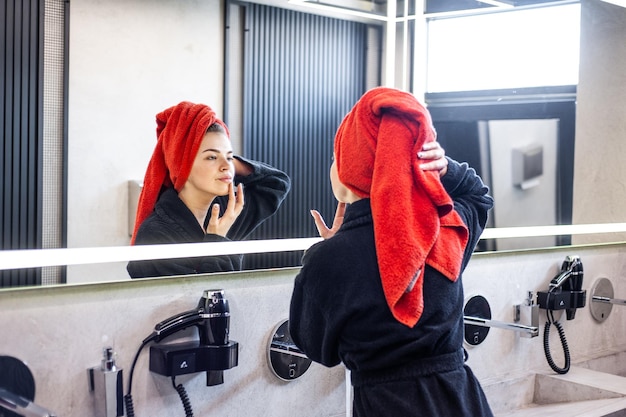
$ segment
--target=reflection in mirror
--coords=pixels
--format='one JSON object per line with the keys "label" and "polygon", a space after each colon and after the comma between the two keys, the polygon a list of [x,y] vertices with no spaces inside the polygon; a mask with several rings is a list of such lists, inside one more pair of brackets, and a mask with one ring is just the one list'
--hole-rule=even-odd
{"label": "reflection in mirror", "polygon": [[[240,70],[244,63],[231,61],[223,72],[221,43],[203,41],[224,39],[223,21],[214,1],[184,4],[170,0],[149,7],[142,1],[107,2],[82,0],[70,3],[50,0],[46,5],[57,5],[73,18],[56,25],[46,24],[46,31],[57,30],[60,40],[67,28],[67,42],[58,49],[48,46],[47,51],[57,51],[58,61],[46,63],[46,71],[56,67],[57,73],[48,74],[47,89],[63,84],[63,74],[70,74],[66,87],[67,125],[63,127],[64,111],[50,113],[46,106],[46,122],[61,121],[58,125],[46,126],[46,136],[60,132],[60,139],[45,155],[61,148],[61,176],[44,179],[44,183],[61,184],[60,189],[47,184],[44,190],[54,190],[44,206],[42,247],[94,247],[125,246],[130,239],[127,228],[129,181],[141,179],[154,145],[154,115],[172,103],[188,100],[214,105],[233,128],[233,137],[244,138],[243,107],[219,106],[227,97],[229,102],[256,88],[246,83]],[[576,147],[582,149],[574,166],[572,217],[575,223],[620,222],[621,207],[626,199],[622,190],[615,190],[615,178],[624,178],[619,157],[625,126],[617,109],[625,107],[624,81],[625,56],[624,45],[611,43],[613,39],[625,39],[624,8],[597,0],[582,0],[580,77],[576,92]],[[52,281],[47,281],[46,270],[38,283],[77,282],[128,279],[124,263],[68,266],[66,274],[51,267]],[[301,119],[292,119],[288,136],[296,141],[315,126],[317,143],[330,143],[338,122],[330,117],[328,125],[319,125],[304,112]],[[315,160],[323,172],[330,163],[328,150],[312,148],[292,148],[290,154],[300,164]],[[328,194],[326,176],[311,182],[320,187],[303,201],[316,203]],[[380,21],[368,23],[367,45],[380,45],[380,34],[375,36]],[[314,236],[314,227],[306,211],[296,223]],[[307,104],[304,93],[278,109]],[[290,173],[272,153],[259,157]],[[257,2],[271,6],[292,7],[286,0],[267,0]],[[337,84],[327,103],[335,103],[342,90]],[[64,91],[50,90],[45,97],[60,97],[62,110]],[[381,82],[379,70],[374,72],[374,81],[369,81],[372,74],[368,71],[365,84]],[[333,206],[318,207],[327,218],[332,217]],[[245,154],[245,142],[234,142],[236,152]],[[311,186],[305,179],[293,176],[301,188]],[[248,113],[265,105],[262,101],[248,107]],[[593,176],[589,171],[590,161],[602,161],[593,166]],[[506,120],[500,116],[478,120]],[[387,68],[378,56],[378,68]],[[60,201],[60,210],[49,209]],[[556,146],[558,158],[565,151]],[[235,59],[237,54],[229,53],[227,59]],[[349,109],[336,109],[340,115]],[[63,60],[65,46],[68,61]],[[354,100],[346,99],[344,107]],[[330,84],[331,78],[320,82]],[[268,143],[273,138],[266,133]],[[618,240],[609,235],[608,241]],[[404,28],[404,20],[397,27]],[[309,45],[300,52],[313,48]]]}
{"label": "reflection in mirror", "polygon": [[[318,238],[308,238],[242,241],[234,242],[189,243],[165,245],[148,245],[109,247],[0,251],[0,271],[68,265],[101,265],[107,263],[125,263],[129,261],[136,261],[177,257],[217,256],[224,255],[303,251],[322,240]],[[517,239],[526,237],[603,235],[626,234],[626,223],[566,225],[523,227],[499,228],[485,229],[480,240],[503,239]]]}

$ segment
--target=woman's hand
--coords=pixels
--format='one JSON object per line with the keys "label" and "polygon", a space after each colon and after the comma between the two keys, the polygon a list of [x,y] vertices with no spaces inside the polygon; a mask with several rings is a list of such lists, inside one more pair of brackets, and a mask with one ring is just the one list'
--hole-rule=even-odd
{"label": "woman's hand", "polygon": [[428,161],[421,164],[420,167],[425,171],[438,171],[440,176],[441,177],[445,175],[447,171],[448,161],[445,157],[445,151],[438,142],[434,141],[423,144],[422,150],[417,155],[418,159]]}
{"label": "woman's hand", "polygon": [[219,204],[214,204],[212,208],[211,215],[207,226],[206,233],[219,235],[225,237],[229,230],[243,210],[244,204],[244,196],[242,183],[237,186],[237,193],[235,194],[233,183],[229,184],[229,195],[227,207],[222,217],[219,217],[220,209]]}
{"label": "woman's hand", "polygon": [[325,239],[331,238],[337,232],[341,226],[343,222],[346,207],[346,203],[338,202],[338,204],[335,215],[332,227],[329,229],[320,213],[316,210],[311,210],[310,212],[315,222],[318,231],[321,237]]}

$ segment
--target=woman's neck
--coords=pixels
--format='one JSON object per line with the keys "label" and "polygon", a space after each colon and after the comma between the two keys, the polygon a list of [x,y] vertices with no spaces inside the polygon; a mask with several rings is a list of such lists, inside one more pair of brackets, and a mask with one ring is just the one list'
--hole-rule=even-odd
{"label": "woman's neck", "polygon": [[204,229],[204,223],[211,204],[215,198],[215,196],[204,193],[196,193],[183,189],[178,194],[179,197],[196,218],[201,228]]}

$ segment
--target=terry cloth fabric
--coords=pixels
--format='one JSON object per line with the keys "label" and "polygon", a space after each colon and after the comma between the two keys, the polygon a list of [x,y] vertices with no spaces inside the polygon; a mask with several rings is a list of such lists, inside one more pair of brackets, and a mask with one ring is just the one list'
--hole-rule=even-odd
{"label": "terry cloth fabric", "polygon": [[436,140],[429,113],[411,94],[394,89],[379,87],[366,92],[344,118],[336,134],[334,148],[336,165],[340,181],[360,197],[371,199],[376,250],[383,288],[387,302],[395,318],[411,328],[417,323],[423,310],[423,278],[425,262],[454,282],[460,273],[463,253],[468,240],[468,231],[462,220],[453,208],[453,202],[442,186],[437,172],[421,170],[417,155],[424,143]]}
{"label": "terry cloth fabric", "polygon": [[228,128],[216,115],[214,111],[208,106],[184,101],[163,111],[156,115],[157,129],[157,144],[147,168],[142,189],[139,198],[134,230],[131,244],[135,244],[135,237],[140,225],[152,212],[163,187],[173,187],[176,191],[180,191],[186,182],[202,140],[209,126],[218,123],[225,129],[227,136],[229,136]]}

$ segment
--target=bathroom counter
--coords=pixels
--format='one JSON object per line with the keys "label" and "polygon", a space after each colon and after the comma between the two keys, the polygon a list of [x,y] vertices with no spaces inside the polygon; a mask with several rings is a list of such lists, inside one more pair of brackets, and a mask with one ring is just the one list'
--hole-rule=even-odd
{"label": "bathroom counter", "polygon": [[[626,417],[626,377],[606,372],[586,368],[584,363],[582,366],[572,366],[567,374],[562,375],[552,374],[532,374],[501,384],[494,384],[486,389],[487,395],[493,397],[494,405],[494,414],[498,417],[536,417],[540,416],[561,417]],[[527,398],[526,404],[512,397],[511,392],[515,392],[517,398]],[[513,385],[522,389],[513,391]],[[494,397],[503,394],[507,397]]]}

